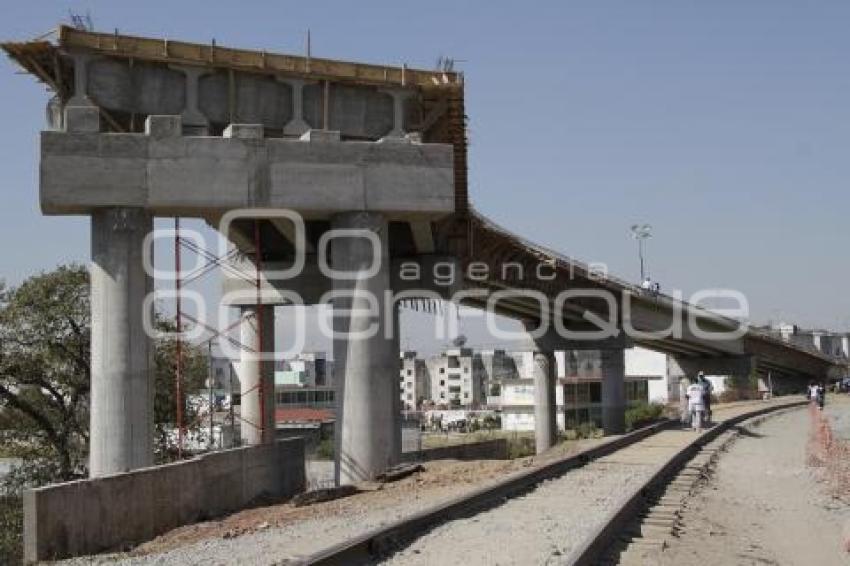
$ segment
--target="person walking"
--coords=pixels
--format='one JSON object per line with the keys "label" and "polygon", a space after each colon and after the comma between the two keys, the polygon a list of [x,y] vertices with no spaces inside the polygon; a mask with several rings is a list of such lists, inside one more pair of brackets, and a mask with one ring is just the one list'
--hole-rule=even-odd
{"label": "person walking", "polygon": [[816,402],[818,406],[819,410],[823,410],[825,403],[825,397],[826,389],[823,383],[822,383],[817,386],[816,397]]}
{"label": "person walking", "polygon": [[698,432],[702,431],[703,422],[705,407],[705,393],[704,388],[696,378],[687,389],[688,403],[692,429]]}
{"label": "person walking", "polygon": [[808,394],[807,396],[811,404],[817,403],[817,396],[818,386],[814,382],[810,382],[808,389]]}
{"label": "person walking", "polygon": [[703,371],[698,372],[698,382],[703,387],[704,393],[704,424],[710,422],[712,417],[711,410],[711,396],[713,392],[713,386],[709,380],[706,377]]}
{"label": "person walking", "polygon": [[690,379],[686,376],[682,376],[679,383],[680,418],[682,427],[684,428],[688,428],[690,424],[690,415],[688,397],[688,388],[691,383]]}

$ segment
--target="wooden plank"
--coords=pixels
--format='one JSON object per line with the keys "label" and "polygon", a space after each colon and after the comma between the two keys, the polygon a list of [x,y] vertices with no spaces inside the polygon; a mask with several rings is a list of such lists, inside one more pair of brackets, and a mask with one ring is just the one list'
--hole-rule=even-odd
{"label": "wooden plank", "polygon": [[105,52],[113,56],[132,57],[161,62],[206,65],[211,64],[245,70],[299,73],[313,77],[352,81],[359,83],[383,85],[407,85],[421,87],[444,82],[444,76],[448,78],[450,84],[459,84],[459,76],[455,73],[436,72],[391,66],[358,63],[311,57],[308,71],[306,57],[216,46],[177,41],[90,32],[61,25],[59,32],[59,44],[67,49],[79,48]]}

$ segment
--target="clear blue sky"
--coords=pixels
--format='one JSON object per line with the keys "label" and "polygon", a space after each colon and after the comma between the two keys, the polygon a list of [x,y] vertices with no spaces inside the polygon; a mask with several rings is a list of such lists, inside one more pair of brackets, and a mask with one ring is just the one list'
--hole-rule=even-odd
{"label": "clear blue sky", "polygon": [[[648,247],[649,269],[665,289],[736,288],[749,297],[755,322],[781,318],[812,326],[850,328],[850,231],[848,227],[850,159],[850,3],[843,1],[692,1],[480,2],[220,2],[150,1],[4,2],[0,39],[27,39],[67,19],[68,10],[91,11],[96,29],[166,37],[285,52],[301,52],[305,29],[311,28],[314,55],[431,68],[440,54],[459,58],[467,79],[467,111],[471,118],[470,179],[473,202],[484,213],[517,232],[583,260],[607,262],[612,272],[636,280],[639,264],[627,229],[634,222],[650,222],[656,232]],[[88,222],[81,218],[41,217],[37,203],[37,134],[44,124],[45,89],[4,59],[0,63],[0,153],[3,171],[0,216],[0,277],[11,283],[61,262],[89,258]]]}

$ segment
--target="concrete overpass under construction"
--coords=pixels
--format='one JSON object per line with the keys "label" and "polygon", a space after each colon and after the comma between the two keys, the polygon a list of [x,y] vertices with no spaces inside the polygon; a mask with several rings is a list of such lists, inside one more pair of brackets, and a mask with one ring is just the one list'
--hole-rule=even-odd
{"label": "concrete overpass under construction", "polygon": [[[494,311],[523,322],[535,352],[537,447],[545,451],[555,440],[554,351],[577,349],[601,350],[603,421],[607,433],[624,431],[624,348],[637,344],[673,355],[683,374],[705,371],[745,376],[771,374],[775,388],[793,390],[806,380],[824,378],[833,364],[827,357],[778,340],[727,318],[669,296],[655,296],[554,251],[529,242],[494,224],[473,209],[468,198],[463,76],[458,73],[352,63],[86,31],[61,26],[56,39],[2,44],[3,50],[56,93],[50,104],[52,129],[41,134],[40,203],[45,215],[90,215],[92,244],[92,391],[90,471],[93,477],[152,465],[152,351],[145,323],[151,308],[152,278],[145,266],[145,247],[155,217],[193,217],[219,228],[241,254],[233,264],[256,277],[229,276],[223,281],[224,301],[240,311],[242,408],[243,440],[250,444],[270,442],[273,429],[273,368],[266,354],[273,354],[273,306],[329,302],[345,316],[335,316],[333,349],[338,375],[337,457],[341,483],[371,479],[401,460],[397,330],[399,304],[406,300],[449,300]],[[611,331],[582,340],[601,327]],[[367,297],[392,297],[372,302]]]}

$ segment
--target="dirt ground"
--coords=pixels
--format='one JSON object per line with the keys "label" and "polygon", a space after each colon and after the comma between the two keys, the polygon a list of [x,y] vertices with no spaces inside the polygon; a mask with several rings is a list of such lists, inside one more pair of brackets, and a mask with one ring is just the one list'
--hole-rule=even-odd
{"label": "dirt ground", "polygon": [[[737,440],[727,453],[723,454],[709,483],[689,501],[683,516],[684,531],[661,556],[660,565],[698,564],[702,566],[721,565],[760,565],[769,564],[810,566],[849,565],[850,555],[845,549],[850,531],[850,505],[830,496],[828,486],[821,481],[817,470],[808,465],[807,444],[810,437],[811,417],[808,410],[800,409],[769,419]],[[850,400],[842,399],[830,407],[831,411],[843,414],[850,409]]]}

